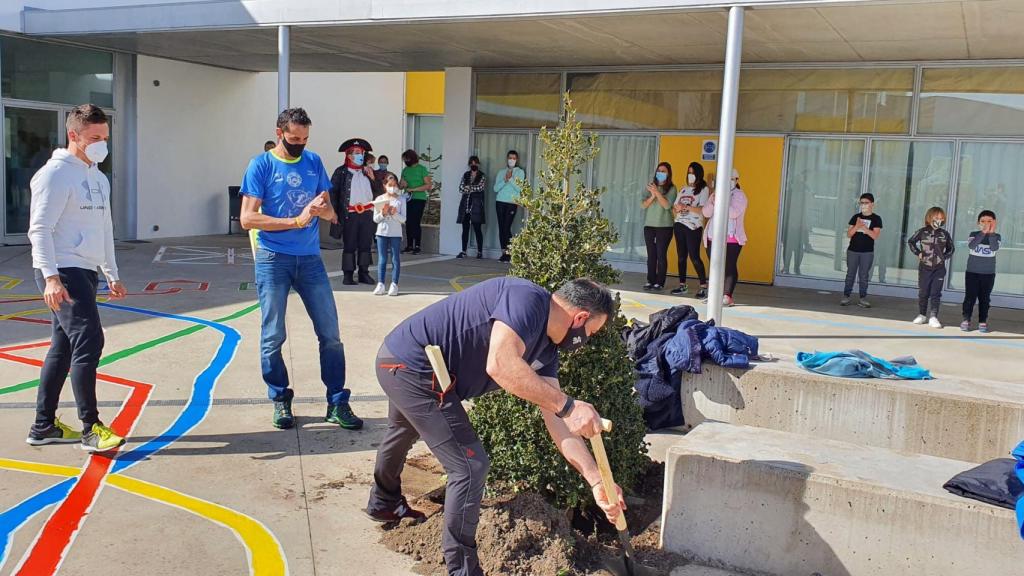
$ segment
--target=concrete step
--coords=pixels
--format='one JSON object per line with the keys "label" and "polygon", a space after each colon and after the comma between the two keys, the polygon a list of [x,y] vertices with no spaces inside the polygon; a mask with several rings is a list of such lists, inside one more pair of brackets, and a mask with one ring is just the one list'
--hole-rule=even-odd
{"label": "concrete step", "polygon": [[670,576],[743,576],[739,573],[732,571],[708,567],[696,564],[689,564],[685,566],[673,569]]}
{"label": "concrete step", "polygon": [[911,454],[777,431],[707,421],[692,431],[667,451],[662,547],[704,564],[771,576],[962,576],[966,575],[1009,576],[1024,573],[1024,544],[1019,539],[1013,511],[954,496],[942,489],[942,484],[957,473],[972,467],[971,463],[916,454]]}
{"label": "concrete step", "polygon": [[926,381],[903,381],[837,378],[819,375],[799,369],[790,358],[776,363],[759,365],[749,370],[729,370],[706,363],[702,375],[685,374],[682,385],[684,417],[689,428],[708,419],[803,434],[812,436],[979,463],[1007,455],[1024,436],[1024,386],[1012,383],[987,381],[980,378],[969,382],[943,378]]}

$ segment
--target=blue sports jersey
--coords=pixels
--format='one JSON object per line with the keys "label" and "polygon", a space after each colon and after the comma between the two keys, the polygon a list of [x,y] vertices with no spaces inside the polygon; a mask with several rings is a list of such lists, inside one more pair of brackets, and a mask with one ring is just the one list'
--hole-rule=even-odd
{"label": "blue sports jersey", "polygon": [[[261,213],[279,218],[293,218],[299,216],[306,205],[310,203],[320,192],[329,191],[331,183],[320,156],[306,149],[299,158],[291,161],[282,159],[271,152],[266,152],[255,157],[251,160],[243,178],[241,194],[262,200]],[[276,231],[258,231],[258,247],[274,252],[298,256],[319,255],[319,218],[314,218],[305,228]]]}

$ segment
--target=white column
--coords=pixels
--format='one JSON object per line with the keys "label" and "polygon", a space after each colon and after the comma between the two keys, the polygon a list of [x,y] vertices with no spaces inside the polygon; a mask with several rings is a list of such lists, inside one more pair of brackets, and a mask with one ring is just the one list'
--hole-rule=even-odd
{"label": "white column", "polygon": [[278,108],[279,112],[289,108],[290,94],[290,27],[286,25],[280,25],[278,29]]}
{"label": "white column", "polygon": [[715,193],[716,198],[712,223],[712,249],[710,257],[709,292],[707,312],[709,318],[721,326],[725,270],[726,240],[728,233],[729,210],[731,186],[730,180],[733,167],[735,131],[744,20],[744,7],[734,6],[729,11],[726,55],[724,73]]}
{"label": "white column", "polygon": [[456,223],[458,207],[460,202],[458,184],[466,169],[471,150],[473,117],[472,102],[472,69],[467,67],[445,68],[445,92],[444,109],[442,187],[441,193],[440,254],[454,255],[461,251],[461,229]]}

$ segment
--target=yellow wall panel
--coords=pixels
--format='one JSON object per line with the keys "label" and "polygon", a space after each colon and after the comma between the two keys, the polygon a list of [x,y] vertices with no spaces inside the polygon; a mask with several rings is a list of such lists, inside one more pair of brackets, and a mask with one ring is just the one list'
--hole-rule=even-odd
{"label": "yellow wall panel", "polygon": [[[749,241],[742,251],[738,265],[740,280],[747,282],[772,283],[774,277],[781,180],[783,165],[784,137],[744,137],[736,137],[734,165],[740,173],[740,186],[748,196],[749,204],[744,222]],[[660,140],[660,161],[670,162],[673,169],[673,179],[678,183],[685,183],[686,168],[691,161],[699,161],[704,167],[707,174],[717,171],[717,162],[701,161],[701,145],[705,139],[717,139],[717,135],[701,136],[662,136]],[[674,243],[669,252],[669,269],[671,274],[678,274],[677,261]],[[693,276],[693,268],[689,266],[689,274]],[[706,254],[701,254],[707,264]]]}
{"label": "yellow wall panel", "polygon": [[444,114],[444,83],[445,79],[443,70],[438,72],[406,72],[406,114]]}

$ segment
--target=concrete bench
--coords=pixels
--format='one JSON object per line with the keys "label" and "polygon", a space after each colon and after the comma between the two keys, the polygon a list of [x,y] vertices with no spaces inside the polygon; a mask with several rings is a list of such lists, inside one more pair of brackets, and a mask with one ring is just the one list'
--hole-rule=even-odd
{"label": "concrete bench", "polygon": [[759,365],[749,370],[729,370],[705,363],[703,375],[686,374],[681,386],[684,417],[689,428],[707,419],[785,431],[873,446],[974,462],[981,462],[1007,455],[1024,436],[1024,385],[980,380],[968,382],[940,378],[927,381],[900,381],[827,377],[801,370],[788,359],[778,363]]}
{"label": "concrete bench", "polygon": [[662,531],[662,547],[705,564],[772,576],[963,576],[967,575],[1006,576],[1024,574],[1024,544],[1018,536],[1013,511],[954,496],[942,489],[942,484],[955,474],[972,467],[972,463],[877,448],[783,432],[708,421],[676,441],[666,454],[666,485]]}

